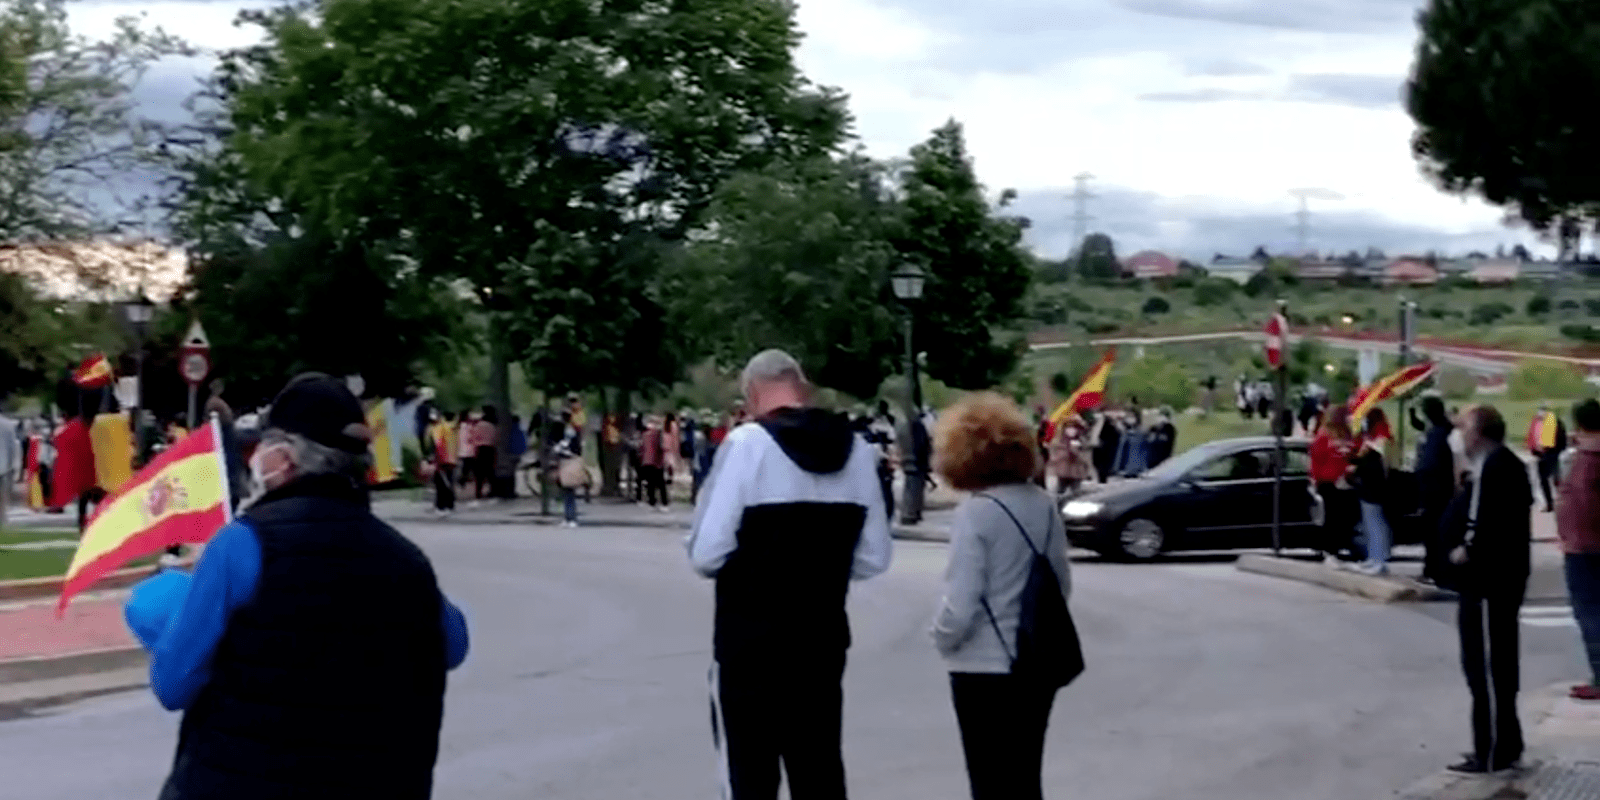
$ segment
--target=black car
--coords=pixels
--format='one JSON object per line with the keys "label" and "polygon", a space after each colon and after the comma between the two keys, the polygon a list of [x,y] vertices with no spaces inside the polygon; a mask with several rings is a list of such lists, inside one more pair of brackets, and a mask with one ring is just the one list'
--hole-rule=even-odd
{"label": "black car", "polygon": [[[1268,548],[1272,546],[1273,469],[1274,441],[1270,436],[1211,441],[1179,455],[1135,479],[1100,487],[1066,501],[1062,508],[1069,540],[1076,546],[1096,551],[1108,557],[1147,560],[1170,551]],[[1286,548],[1316,547],[1323,512],[1321,499],[1313,492],[1309,478],[1309,443],[1301,438],[1285,440],[1285,467],[1281,498],[1281,545]],[[1406,519],[1415,509],[1403,508],[1411,475],[1396,471],[1391,473],[1392,495],[1403,501],[1390,511],[1397,544],[1413,543],[1417,538]]]}

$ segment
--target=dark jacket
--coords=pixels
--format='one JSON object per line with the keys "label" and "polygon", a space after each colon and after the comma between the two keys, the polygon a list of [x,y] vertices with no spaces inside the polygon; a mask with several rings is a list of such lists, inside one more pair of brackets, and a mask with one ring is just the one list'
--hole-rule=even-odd
{"label": "dark jacket", "polygon": [[1450,501],[1455,489],[1454,456],[1448,440],[1454,427],[1446,420],[1434,420],[1427,429],[1419,448],[1419,455],[1415,471],[1419,493],[1418,502],[1422,509],[1436,514],[1441,512]]}
{"label": "dark jacket", "polygon": [[1354,481],[1358,499],[1362,502],[1384,506],[1389,502],[1389,479],[1388,469],[1381,451],[1376,449],[1364,449],[1354,459]]}
{"label": "dark jacket", "polygon": [[1518,593],[1524,592],[1531,567],[1531,515],[1533,496],[1526,465],[1510,448],[1499,446],[1485,459],[1481,474],[1482,487],[1475,521],[1471,517],[1472,487],[1470,482],[1457,493],[1446,512],[1441,527],[1441,538],[1447,554],[1461,545],[1467,548],[1468,562],[1457,570],[1452,587],[1465,594]]}
{"label": "dark jacket", "polygon": [[369,513],[364,492],[342,478],[300,480],[264,499],[245,514],[261,544],[261,572],[254,596],[234,613],[213,656],[209,681],[184,716],[168,793],[177,798],[344,800],[353,797],[420,800],[430,797],[443,705],[447,659],[441,616],[443,600],[429,562],[417,547]]}

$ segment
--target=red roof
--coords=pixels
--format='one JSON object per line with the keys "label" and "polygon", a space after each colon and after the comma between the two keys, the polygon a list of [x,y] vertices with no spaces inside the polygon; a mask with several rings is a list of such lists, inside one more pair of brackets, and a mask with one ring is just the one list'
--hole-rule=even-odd
{"label": "red roof", "polygon": [[1152,250],[1146,250],[1123,259],[1122,266],[1124,274],[1142,278],[1175,276],[1178,272],[1178,262],[1166,254]]}

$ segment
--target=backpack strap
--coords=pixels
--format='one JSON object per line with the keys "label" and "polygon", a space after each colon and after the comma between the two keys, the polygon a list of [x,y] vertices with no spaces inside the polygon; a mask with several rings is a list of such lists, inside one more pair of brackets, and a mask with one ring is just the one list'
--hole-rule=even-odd
{"label": "backpack strap", "polygon": [[[993,502],[1001,508],[1014,524],[1017,530],[1027,544],[1034,557],[1042,556],[1040,549],[1034,547],[1032,540],[1018,519],[1004,503],[991,495],[981,493],[976,496],[985,498]],[[986,597],[980,597],[980,602],[1003,650],[1011,662],[1014,669],[1017,656],[1007,644]],[[1047,523],[1045,546],[1049,545],[1050,535],[1053,531],[1053,524]]]}

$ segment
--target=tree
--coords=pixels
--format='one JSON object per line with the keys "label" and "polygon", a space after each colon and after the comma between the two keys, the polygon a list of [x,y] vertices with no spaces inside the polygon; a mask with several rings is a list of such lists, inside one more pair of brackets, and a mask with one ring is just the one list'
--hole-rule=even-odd
{"label": "tree", "polygon": [[1181,410],[1192,404],[1195,396],[1196,383],[1182,362],[1164,355],[1150,354],[1142,358],[1120,361],[1112,368],[1111,387],[1115,396],[1120,402],[1136,396],[1147,408],[1162,405]]}
{"label": "tree", "polygon": [[901,176],[901,223],[894,243],[899,257],[928,270],[925,294],[916,308],[918,351],[926,351],[929,375],[955,388],[976,389],[998,386],[1015,368],[1025,345],[1019,335],[998,341],[997,332],[1022,316],[1021,304],[1033,274],[1021,241],[1028,221],[999,214],[1015,197],[1014,191],[1002,191],[997,207],[991,207],[976,176],[960,124],[952,120],[934,131],[930,139],[912,148],[909,166]]}
{"label": "tree", "polygon": [[52,306],[36,294],[21,276],[0,271],[0,330],[7,332],[0,340],[0,401],[16,393],[46,388],[52,379],[52,371],[63,363],[65,355]]}
{"label": "tree", "polygon": [[1535,295],[1529,299],[1526,305],[1526,313],[1531,317],[1538,317],[1549,314],[1552,309],[1552,302],[1549,296],[1543,295]]}
{"label": "tree", "polygon": [[1412,148],[1425,174],[1447,192],[1478,195],[1509,210],[1537,230],[1557,232],[1566,252],[1580,230],[1578,222],[1594,222],[1600,214],[1600,160],[1591,144],[1600,134],[1600,120],[1571,99],[1593,96],[1600,87],[1600,6],[1581,0],[1433,0],[1419,17],[1421,37],[1406,94],[1406,105],[1417,126]]}
{"label": "tree", "polygon": [[[491,396],[506,404],[509,361],[529,363],[536,381],[569,384],[637,373],[615,365],[648,361],[656,352],[630,354],[622,348],[673,334],[655,310],[630,308],[612,325],[617,307],[660,296],[653,283],[667,249],[653,249],[621,271],[629,285],[609,284],[604,309],[589,291],[636,243],[676,242],[700,227],[715,190],[730,174],[825,151],[839,143],[848,122],[840,95],[806,83],[791,60],[799,37],[791,6],[727,0],[692,0],[671,4],[552,4],[538,0],[470,0],[445,4],[410,0],[325,0],[311,10],[286,6],[247,15],[264,31],[264,44],[233,53],[222,63],[220,82],[231,123],[226,139],[248,183],[283,206],[325,226],[337,240],[387,246],[411,259],[422,276],[465,280],[487,318],[492,357]],[[587,335],[578,328],[605,324],[601,335]]]}
{"label": "tree", "polygon": [[130,91],[158,59],[191,52],[183,43],[159,30],[143,31],[132,17],[121,18],[111,39],[99,43],[70,33],[65,0],[10,0],[0,8],[0,241],[68,238],[119,226],[126,214],[138,212],[138,198],[124,196],[126,177],[147,167],[162,138],[160,125],[135,113]]}
{"label": "tree", "polygon": [[896,212],[880,166],[859,154],[840,159],[819,158],[734,176],[717,194],[709,210],[710,235],[689,244],[665,278],[664,291],[683,300],[675,305],[674,326],[690,331],[722,364],[737,364],[766,347],[783,347],[799,358],[814,381],[861,399],[875,397],[885,377],[897,371],[903,353],[897,304],[889,290],[889,275],[897,259],[889,239]]}
{"label": "tree", "polygon": [[1214,278],[1208,277],[1198,282],[1194,288],[1194,296],[1196,304],[1203,307],[1220,305],[1229,301],[1239,289],[1239,285],[1233,280],[1226,278]]}
{"label": "tree", "polygon": [[1076,268],[1079,275],[1087,279],[1096,279],[1109,280],[1120,276],[1121,272],[1120,264],[1117,259],[1113,240],[1108,235],[1101,233],[1092,233],[1085,236],[1078,249],[1076,261]]}

